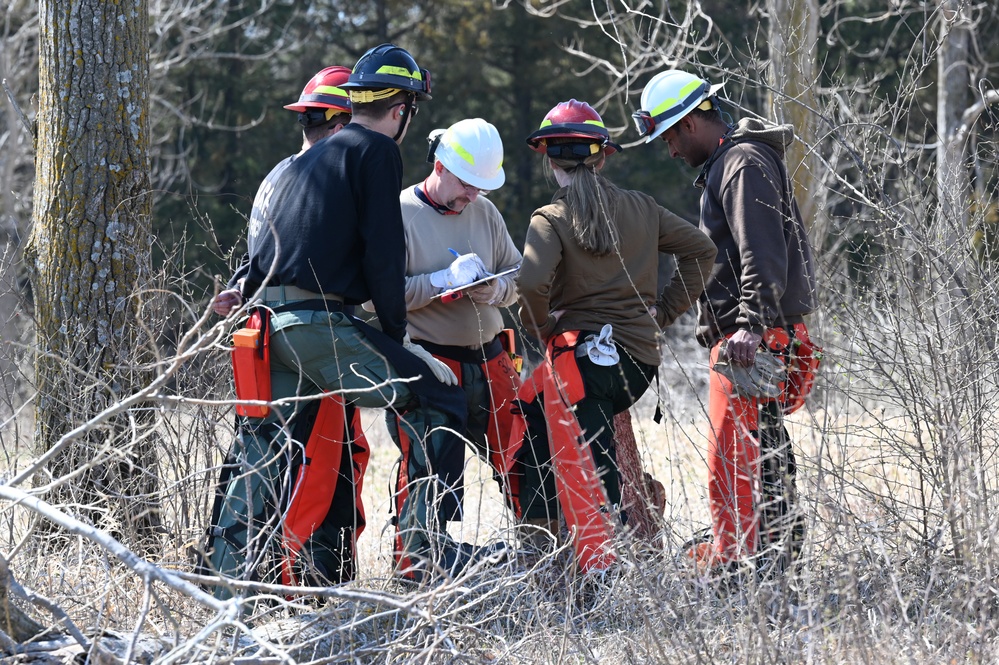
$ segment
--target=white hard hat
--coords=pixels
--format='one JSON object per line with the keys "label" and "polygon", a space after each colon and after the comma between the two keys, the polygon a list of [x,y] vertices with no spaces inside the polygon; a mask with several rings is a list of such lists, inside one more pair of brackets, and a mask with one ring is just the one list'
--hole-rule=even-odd
{"label": "white hard hat", "polygon": [[641,136],[645,136],[647,143],[659,136],[691,111],[716,94],[724,86],[720,85],[710,85],[707,81],[681,70],[668,70],[655,75],[643,90],[641,97],[641,109],[632,115]]}
{"label": "white hard hat", "polygon": [[[441,136],[434,155],[451,173],[464,182],[482,190],[496,190],[505,183],[505,174],[502,167],[503,155],[503,144],[497,129],[491,124],[480,118],[462,120],[451,125]],[[432,132],[431,139],[437,138]]]}

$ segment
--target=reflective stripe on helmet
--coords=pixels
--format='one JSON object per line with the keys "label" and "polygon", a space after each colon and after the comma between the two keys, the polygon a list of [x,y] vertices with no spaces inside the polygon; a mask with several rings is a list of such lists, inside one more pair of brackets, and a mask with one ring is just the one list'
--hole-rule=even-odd
{"label": "reflective stripe on helmet", "polygon": [[457,142],[449,140],[447,136],[445,136],[445,141],[450,148],[460,157],[470,165],[475,165],[475,160],[474,156]]}
{"label": "reflective stripe on helmet", "polygon": [[376,70],[375,74],[385,74],[399,76],[421,81],[423,80],[422,74],[419,70],[412,72],[409,71],[403,67],[387,65],[383,65]]}
{"label": "reflective stripe on helmet", "polygon": [[338,87],[321,85],[316,87],[312,92],[315,94],[321,94],[334,95],[342,97],[347,97],[347,92],[343,89]]}
{"label": "reflective stripe on helmet", "polygon": [[[606,129],[604,124],[602,121],[592,120],[585,120],[581,123],[560,123],[560,126],[570,127],[576,124],[589,125],[593,125],[601,128],[602,129]],[[550,119],[546,118],[545,117],[538,129],[543,129],[554,124]]]}
{"label": "reflective stripe on helmet", "polygon": [[708,90],[709,86],[706,81],[693,80],[683,87],[679,92],[679,98],[668,98],[654,108],[650,114],[657,122],[680,113],[693,98],[702,96]]}

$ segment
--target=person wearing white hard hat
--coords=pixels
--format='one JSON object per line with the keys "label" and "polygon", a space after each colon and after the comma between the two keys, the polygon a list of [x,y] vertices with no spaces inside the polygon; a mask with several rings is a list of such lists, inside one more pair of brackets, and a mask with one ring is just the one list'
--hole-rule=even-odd
{"label": "person wearing white hard hat", "polygon": [[[521,381],[511,356],[512,331],[505,331],[500,309],[516,301],[515,275],[509,273],[461,291],[471,282],[518,267],[522,257],[508,232],[502,215],[486,195],[504,185],[503,144],[496,127],[481,118],[465,119],[430,134],[428,160],[434,168],[422,182],[403,190],[400,197],[406,240],[406,297],[408,332],[413,340],[451,368],[466,394],[469,417],[463,436],[490,467],[511,508],[516,512],[516,491],[509,483],[513,452],[507,450],[511,417],[510,406]],[[440,475],[457,497],[461,494],[464,459],[459,452]],[[404,488],[408,481],[410,458],[404,450],[397,487]],[[396,430],[396,421],[389,413],[387,420],[390,430]],[[401,574],[407,576],[405,561],[400,561]],[[396,496],[399,503],[406,496],[403,490]]]}
{"label": "person wearing white hard hat", "polygon": [[[763,575],[782,573],[798,558],[804,534],[804,518],[797,506],[795,461],[782,416],[800,407],[810,390],[819,356],[809,337],[805,318],[816,306],[812,253],[784,160],[785,149],[795,139],[791,125],[771,126],[757,119],[744,119],[732,126],[722,118],[716,94],[720,87],[679,69],[658,73],[642,90],[641,109],[632,115],[647,143],[659,137],[666,142],[671,157],[683,159],[689,166],[702,169],[694,184],[702,189],[699,226],[718,246],[718,255],[699,305],[698,341],[710,351],[711,371],[709,389],[709,498],[713,524],[711,540],[694,543],[688,553],[702,571],[715,572],[750,563]],[[762,353],[773,353],[786,365],[786,379],[772,388],[733,380],[732,368],[752,368]]]}

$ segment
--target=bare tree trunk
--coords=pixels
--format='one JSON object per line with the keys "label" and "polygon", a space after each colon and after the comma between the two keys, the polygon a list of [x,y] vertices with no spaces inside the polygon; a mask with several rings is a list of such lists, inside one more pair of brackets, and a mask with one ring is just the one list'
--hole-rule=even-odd
{"label": "bare tree trunk", "polygon": [[630,412],[626,410],[616,415],[614,419],[616,457],[621,476],[622,508],[627,512],[628,524],[637,538],[654,546],[658,545],[656,539],[662,530],[665,505],[665,491],[661,483],[644,471],[633,430]]}
{"label": "bare tree trunk", "polygon": [[940,0],[940,50],[937,60],[937,125],[938,139],[936,179],[941,221],[956,234],[967,229],[971,188],[970,177],[965,164],[965,140],[960,131],[964,113],[969,104],[970,80],[968,61],[971,42],[971,19],[968,4],[963,0]]}
{"label": "bare tree trunk", "polygon": [[25,289],[20,247],[30,227],[33,171],[33,132],[30,119],[29,92],[37,87],[37,18],[35,10],[28,2],[10,2],[0,28],[0,75],[3,91],[0,95],[0,187],[0,341],[0,419],[9,419],[22,395],[25,354],[22,350],[30,329],[20,312]]}
{"label": "bare tree trunk", "polygon": [[814,152],[809,150],[816,144],[817,124],[815,86],[817,82],[816,54],[819,12],[817,0],[767,0],[769,19],[771,86],[771,106],[778,122],[792,124],[799,140],[789,147],[786,157],[787,168],[794,181],[795,196],[805,223],[811,225],[819,208],[817,196],[821,190],[820,165]]}
{"label": "bare tree trunk", "polygon": [[[150,272],[150,212],[148,142],[148,10],[146,0],[113,4],[102,0],[40,0],[39,99],[34,224],[26,251],[35,302],[37,339],[36,374],[36,446],[47,451],[65,435],[145,380],[137,364],[139,297]],[[88,430],[55,456],[48,470],[55,479],[75,472],[81,475],[55,489],[49,500],[74,505],[73,511],[113,533],[147,535],[158,523],[154,445],[142,432],[143,412],[130,412],[105,428]]]}
{"label": "bare tree trunk", "polygon": [[[936,185],[939,210],[935,235],[943,240],[943,247],[951,249],[939,267],[941,282],[940,297],[944,328],[942,338],[961,339],[970,304],[963,286],[967,283],[966,253],[963,249],[970,238],[968,226],[971,197],[971,181],[965,158],[966,138],[961,130],[970,95],[970,77],[968,65],[972,24],[968,4],[963,0],[939,0],[939,50],[937,58],[937,120]],[[944,419],[939,450],[944,501],[956,559],[962,561],[965,555],[967,527],[961,487],[966,464],[963,437],[953,437],[951,433],[962,429],[954,424],[959,418],[959,411]]]}

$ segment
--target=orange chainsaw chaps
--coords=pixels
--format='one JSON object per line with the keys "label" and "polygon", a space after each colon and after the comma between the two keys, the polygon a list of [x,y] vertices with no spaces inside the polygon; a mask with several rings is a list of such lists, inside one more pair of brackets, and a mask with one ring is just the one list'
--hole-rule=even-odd
{"label": "orange chainsaw chaps", "polygon": [[521,386],[520,377],[508,353],[502,353],[485,363],[484,368],[488,384],[491,414],[486,435],[490,465],[494,471],[502,480],[502,486],[507,502],[518,518],[521,517],[520,494],[520,475],[517,468],[519,452],[523,441],[523,431],[519,438],[511,437],[511,431],[516,428],[521,419],[517,418],[512,408],[513,403]]}
{"label": "orange chainsaw chaps", "polygon": [[[304,459],[299,468],[283,527],[282,583],[293,586],[298,583],[294,571],[294,564],[304,545],[324,521],[329,513],[339,477],[345,443],[348,439],[345,407],[342,398],[335,394],[322,399],[313,427],[305,448]],[[362,435],[358,450],[352,457],[352,466],[356,488],[354,500],[360,502],[360,482],[367,464],[368,450]],[[363,525],[363,506],[358,506],[362,520],[353,534],[355,541]],[[355,414],[353,425],[360,425]]]}
{"label": "orange chainsaw chaps", "polygon": [[608,501],[591,452],[571,406],[586,396],[574,354],[578,334],[574,331],[568,331],[552,339],[548,347],[547,361],[535,372],[543,372],[544,407],[559,502],[568,527],[572,533],[574,550],[580,567],[583,571],[607,569],[616,558],[610,547],[614,535],[608,512]]}
{"label": "orange chainsaw chaps", "polygon": [[[398,573],[405,579],[414,580],[418,579],[412,569],[415,563],[407,556],[400,531],[400,525],[399,521],[404,505],[409,493],[409,480],[407,470],[407,465],[411,447],[411,443],[405,428],[397,423],[398,443],[401,455],[397,472],[394,495],[395,509],[395,534],[393,555]],[[460,373],[460,364],[457,369]]]}

